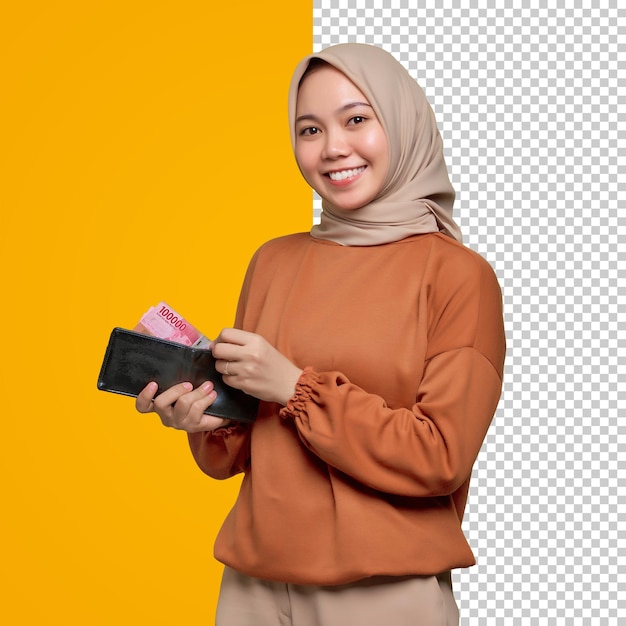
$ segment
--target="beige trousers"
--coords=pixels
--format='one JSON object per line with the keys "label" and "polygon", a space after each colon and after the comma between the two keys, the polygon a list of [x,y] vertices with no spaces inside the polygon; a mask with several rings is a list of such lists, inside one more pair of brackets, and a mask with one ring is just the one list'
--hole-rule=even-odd
{"label": "beige trousers", "polygon": [[216,626],[459,626],[459,614],[452,590],[450,573],[446,572],[437,576],[411,577],[379,577],[346,585],[321,587],[280,583],[252,578],[227,567],[224,571],[216,615]]}

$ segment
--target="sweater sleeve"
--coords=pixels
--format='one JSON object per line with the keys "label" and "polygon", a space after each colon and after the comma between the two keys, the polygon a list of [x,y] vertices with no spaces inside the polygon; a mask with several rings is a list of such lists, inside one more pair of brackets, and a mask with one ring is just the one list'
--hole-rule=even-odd
{"label": "sweater sleeve", "polygon": [[467,480],[500,398],[505,345],[500,288],[491,268],[481,259],[469,273],[461,268],[458,281],[443,296],[429,300],[430,322],[427,353],[421,380],[416,381],[416,401],[412,407],[390,409],[382,397],[372,394],[350,382],[345,375],[337,371],[319,372],[306,368],[299,381],[294,395],[281,413],[282,418],[292,419],[305,446],[329,465],[372,488],[392,494],[417,497],[441,496],[455,492]]}
{"label": "sweater sleeve", "polygon": [[249,449],[249,425],[232,422],[229,426],[209,432],[191,433],[188,436],[190,448],[193,456],[200,469],[209,476],[218,479],[225,479],[237,474],[246,470],[249,463],[250,454]]}
{"label": "sweater sleeve", "polygon": [[[195,461],[203,472],[216,479],[225,479],[245,471],[250,463],[250,425],[232,422],[226,427],[208,432],[190,433],[188,437],[190,448]],[[258,253],[252,258],[247,271],[239,298],[234,327],[242,328],[249,289],[258,255]]]}

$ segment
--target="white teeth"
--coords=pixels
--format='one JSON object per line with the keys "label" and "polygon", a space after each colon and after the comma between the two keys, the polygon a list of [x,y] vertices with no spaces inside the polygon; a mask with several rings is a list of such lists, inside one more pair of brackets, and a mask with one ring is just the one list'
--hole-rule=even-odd
{"label": "white teeth", "polygon": [[329,172],[329,177],[334,181],[338,181],[346,179],[355,176],[365,170],[365,166],[363,166],[358,168],[340,171],[341,172]]}

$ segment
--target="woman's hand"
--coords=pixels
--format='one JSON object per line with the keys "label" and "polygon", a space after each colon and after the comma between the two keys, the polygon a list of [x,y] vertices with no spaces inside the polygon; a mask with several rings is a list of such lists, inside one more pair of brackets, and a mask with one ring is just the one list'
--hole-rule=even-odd
{"label": "woman's hand", "polygon": [[236,329],[227,328],[211,343],[212,352],[217,361],[216,369],[223,374],[224,382],[261,400],[286,405],[294,393],[296,384],[302,371],[258,334]]}
{"label": "woman's hand", "polygon": [[217,397],[212,382],[207,381],[194,390],[191,383],[185,382],[175,385],[164,391],[154,399],[154,395],[157,391],[157,385],[154,381],[150,383],[141,391],[136,400],[136,408],[138,412],[145,413],[156,412],[165,426],[185,431],[191,433],[211,431],[228,424],[228,420],[208,415],[203,412],[214,402]]}

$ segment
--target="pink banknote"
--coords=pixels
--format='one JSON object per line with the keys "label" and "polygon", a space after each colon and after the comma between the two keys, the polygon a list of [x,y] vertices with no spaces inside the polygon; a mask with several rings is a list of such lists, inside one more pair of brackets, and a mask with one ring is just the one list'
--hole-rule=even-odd
{"label": "pink banknote", "polygon": [[149,309],[143,316],[133,330],[185,345],[194,347],[205,348],[210,344],[210,340],[184,318],[164,302],[160,302],[159,304]]}

